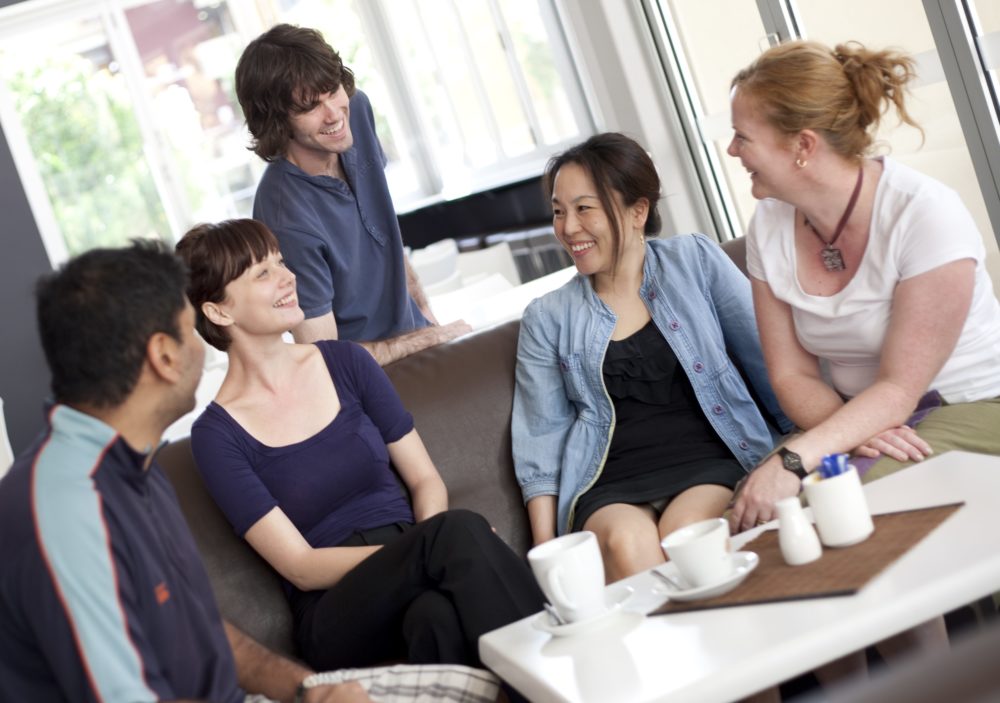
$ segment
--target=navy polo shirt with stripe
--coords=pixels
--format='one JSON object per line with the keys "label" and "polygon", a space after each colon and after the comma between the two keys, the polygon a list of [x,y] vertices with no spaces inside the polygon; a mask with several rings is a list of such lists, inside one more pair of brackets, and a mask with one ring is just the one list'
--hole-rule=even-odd
{"label": "navy polo shirt with stripe", "polygon": [[66,406],[57,405],[50,411],[48,431],[17,460],[0,485],[0,701],[150,701],[188,698],[237,703],[244,698],[236,682],[235,666],[210,585],[169,481],[155,463],[144,471],[147,456],[131,449],[111,426]]}

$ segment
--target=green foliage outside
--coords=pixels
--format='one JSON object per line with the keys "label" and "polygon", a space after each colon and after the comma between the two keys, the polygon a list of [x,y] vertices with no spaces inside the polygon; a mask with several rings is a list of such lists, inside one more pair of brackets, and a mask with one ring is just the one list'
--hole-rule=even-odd
{"label": "green foliage outside", "polygon": [[70,256],[97,246],[118,246],[135,237],[161,237],[169,232],[169,226],[143,153],[142,140],[123,79],[105,68],[97,68],[85,58],[75,54],[49,55],[44,64],[17,67],[15,56],[2,54],[0,62],[10,73],[6,79]]}

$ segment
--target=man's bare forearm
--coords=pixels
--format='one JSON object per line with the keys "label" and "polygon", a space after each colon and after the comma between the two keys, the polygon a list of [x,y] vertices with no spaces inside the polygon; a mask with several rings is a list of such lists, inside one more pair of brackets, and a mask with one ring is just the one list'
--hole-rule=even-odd
{"label": "man's bare forearm", "polygon": [[241,687],[248,692],[262,694],[276,701],[291,702],[294,698],[298,684],[313,672],[293,661],[272,652],[228,622],[223,622],[236,664],[238,681]]}
{"label": "man's bare forearm", "polygon": [[425,349],[450,341],[471,331],[471,327],[462,320],[443,325],[434,325],[418,329],[400,336],[383,340],[364,342],[359,343],[370,352],[378,363],[383,366]]}

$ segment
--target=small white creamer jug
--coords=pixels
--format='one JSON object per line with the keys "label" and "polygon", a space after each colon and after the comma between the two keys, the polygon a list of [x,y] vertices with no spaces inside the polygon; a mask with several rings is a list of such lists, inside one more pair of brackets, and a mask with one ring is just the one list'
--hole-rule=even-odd
{"label": "small white creamer jug", "polygon": [[805,515],[801,503],[797,497],[789,497],[776,502],[779,521],[779,546],[783,557],[789,565],[802,565],[818,559],[822,553],[822,547],[816,531]]}

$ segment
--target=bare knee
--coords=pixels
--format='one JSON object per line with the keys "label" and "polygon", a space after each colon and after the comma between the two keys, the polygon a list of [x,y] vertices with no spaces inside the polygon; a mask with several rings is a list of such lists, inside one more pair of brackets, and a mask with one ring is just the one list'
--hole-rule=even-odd
{"label": "bare knee", "polygon": [[638,531],[629,527],[612,526],[606,527],[597,535],[604,562],[607,582],[610,583],[627,577],[663,562],[663,558],[655,534],[647,531]]}
{"label": "bare knee", "polygon": [[713,514],[708,511],[692,511],[691,510],[664,515],[659,522],[661,536],[665,536],[670,533],[676,530],[699,521],[722,516],[718,514]]}
{"label": "bare knee", "polygon": [[667,507],[659,521],[659,535],[664,536],[684,526],[706,519],[722,517],[733,495],[732,490],[720,485],[705,484],[693,487],[675,497]]}

